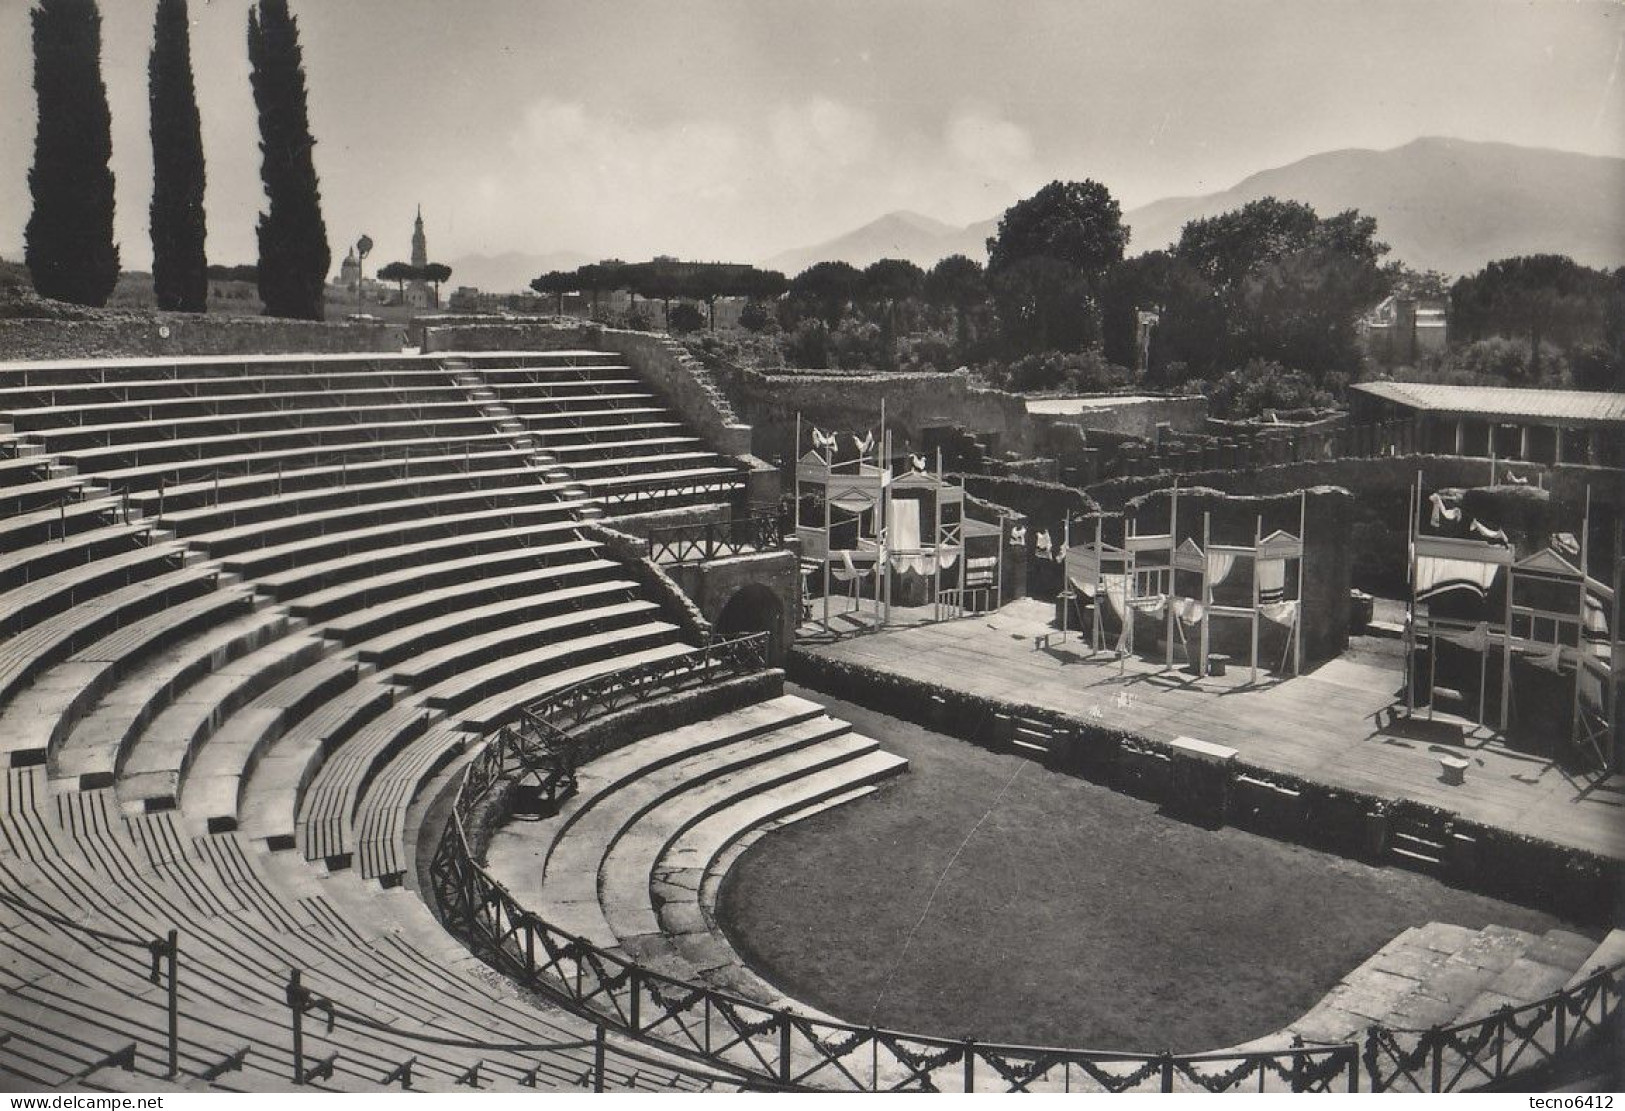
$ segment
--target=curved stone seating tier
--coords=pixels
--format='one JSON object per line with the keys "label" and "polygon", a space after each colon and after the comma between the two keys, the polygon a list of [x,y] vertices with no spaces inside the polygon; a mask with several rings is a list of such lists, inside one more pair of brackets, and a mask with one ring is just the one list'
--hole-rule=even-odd
{"label": "curved stone seating tier", "polygon": [[98,498],[108,493],[107,487],[92,484],[89,480],[78,476],[66,476],[53,479],[49,478],[27,483],[16,484],[0,489],[0,516],[13,517],[44,510],[55,510],[59,505]]}
{"label": "curved stone seating tier", "polygon": [[197,752],[225,720],[264,691],[325,657],[329,645],[316,635],[288,635],[215,669],[208,676],[192,685],[152,719],[127,749],[116,787],[121,802],[151,810],[174,807],[178,800],[180,784]]}
{"label": "curved stone seating tier", "polygon": [[[480,966],[440,931],[416,898],[308,876],[293,878],[232,834],[187,838],[168,815],[121,819],[103,792],[51,797],[42,782],[28,783],[25,804],[5,815],[8,830],[26,830],[27,854],[0,850],[0,884],[11,899],[0,905],[0,985],[8,998],[0,1029],[14,1036],[0,1047],[0,1074],[39,1084],[142,1090],[198,1089],[292,1091],[285,985],[289,968],[302,969],[306,985],[377,1024],[362,1032],[343,1022],[329,1033],[318,1019],[307,1023],[305,1051],[310,1064],[333,1057],[334,1076],[300,1090],[386,1090],[386,1077],[413,1057],[413,1090],[450,1092],[478,1061],[481,1089],[520,1091],[532,1076],[540,1087],[580,1087],[590,1076],[592,1047],[544,1054],[438,1046],[433,1039],[522,1045],[591,1039],[591,1026],[567,1014],[544,1009],[491,981]],[[181,924],[181,1078],[163,1082],[163,991],[148,983],[146,952],[115,947],[49,924],[40,912],[141,941]],[[667,1068],[614,1062],[613,1046],[607,1087],[653,1089],[700,1086]],[[105,1063],[132,1043],[137,1047],[131,1073]],[[206,1077],[242,1053],[240,1066]]]}
{"label": "curved stone seating tier", "polygon": [[[496,526],[518,537],[575,528],[570,512],[585,507],[585,501],[569,500],[511,507],[432,515],[322,533],[284,543],[248,549],[222,559],[221,566],[248,577],[272,576],[296,567],[386,548],[401,548],[438,537],[454,537],[466,529],[478,533]],[[419,503],[426,512],[433,508],[433,503]]]}
{"label": "curved stone seating tier", "polygon": [[561,670],[568,670],[585,661],[612,659],[617,656],[631,658],[642,648],[671,645],[677,640],[678,628],[669,622],[647,621],[640,624],[617,628],[533,648],[458,674],[426,689],[422,695],[427,705],[452,713],[482,702],[501,697],[511,689],[535,679],[544,679]]}
{"label": "curved stone seating tier", "polygon": [[[668,898],[671,880],[698,855],[712,856],[751,827],[801,811],[825,800],[854,798],[871,784],[905,769],[907,762],[879,751],[877,745],[807,700],[785,696],[636,742],[592,761],[578,770],[578,790],[547,822],[511,826],[495,834],[487,854],[490,869],[527,906],[554,925],[665,973],[693,981],[731,965],[725,945],[698,929],[687,929],[662,944],[656,902]],[[771,995],[774,1006],[787,1001],[757,982],[755,995]]]}
{"label": "curved stone seating tier", "polygon": [[573,540],[556,543],[509,549],[404,567],[337,584],[293,598],[290,611],[318,622],[342,615],[353,615],[357,621],[379,619],[382,608],[398,600],[382,617],[403,620],[415,614],[431,615],[474,604],[480,596],[505,597],[508,592],[533,593],[549,589],[564,577],[574,578],[619,567],[611,562],[592,558],[597,548],[587,540]]}
{"label": "curved stone seating tier", "polygon": [[62,506],[36,510],[0,519],[0,552],[15,553],[34,546],[41,546],[60,541],[65,537],[81,534],[112,525],[119,519],[121,506],[118,500],[103,496],[87,501],[76,501]]}
{"label": "curved stone seating tier", "polygon": [[233,483],[267,483],[274,489],[279,467],[285,478],[297,470],[354,469],[369,465],[414,467],[440,458],[458,464],[466,456],[471,460],[482,455],[508,459],[525,457],[512,447],[510,435],[485,429],[456,436],[411,436],[382,441],[359,438],[320,444],[300,443],[293,446],[249,452],[233,452],[229,443],[218,445],[223,452],[134,466],[97,468],[96,477],[118,491],[128,491],[132,506],[157,507],[160,487],[164,488],[164,505],[177,489],[202,488],[212,503],[216,474],[223,496]]}
{"label": "curved stone seating tier", "polygon": [[319,658],[283,679],[220,722],[181,779],[183,809],[194,829],[216,831],[237,829],[246,781],[270,746],[292,728],[324,704],[354,687],[361,677],[362,667],[351,655],[344,655]]}
{"label": "curved stone seating tier", "polygon": [[466,399],[421,403],[380,403],[358,408],[329,404],[319,407],[178,418],[155,424],[144,419],[104,425],[68,425],[35,430],[25,434],[51,453],[77,459],[76,449],[92,449],[105,445],[138,448],[145,444],[219,442],[224,439],[251,440],[264,435],[287,435],[334,428],[375,428],[476,419]]}
{"label": "curved stone seating tier", "polygon": [[[534,572],[474,582],[415,595],[393,605],[377,606],[353,615],[353,628],[390,631],[370,634],[358,644],[359,659],[388,670],[405,663],[408,668],[393,672],[398,682],[421,682],[426,672],[443,669],[450,654],[428,659],[432,653],[480,636],[483,629],[509,629],[569,613],[638,601],[634,581],[603,577],[622,568],[611,561],[595,560],[562,567],[543,577]],[[546,590],[529,591],[512,589],[529,583],[546,584]],[[482,603],[481,599],[495,594],[499,600]],[[563,585],[578,579],[586,580],[575,586]]]}
{"label": "curved stone seating tier", "polygon": [[166,509],[161,519],[163,526],[183,538],[225,533],[273,522],[284,516],[315,516],[340,510],[373,509],[398,502],[428,499],[454,504],[484,497],[490,499],[527,496],[544,488],[539,471],[517,459],[517,464],[498,469],[427,476],[410,475],[365,482],[338,482],[325,486],[199,506],[191,509]]}
{"label": "curved stone seating tier", "polygon": [[121,769],[130,747],[147,724],[185,691],[216,668],[248,655],[286,634],[291,627],[287,614],[276,610],[239,612],[222,606],[212,616],[219,622],[162,646],[156,644],[139,651],[124,643],[109,648],[106,653],[113,662],[140,661],[124,669],[118,680],[93,707],[87,708],[74,728],[50,754],[51,775],[55,778],[77,779],[83,787],[112,785],[114,772]]}
{"label": "curved stone seating tier", "polygon": [[394,479],[424,479],[457,473],[487,473],[494,470],[510,469],[524,462],[525,457],[504,443],[499,446],[482,445],[479,451],[453,452],[450,444],[439,444],[443,451],[384,454],[358,450],[353,460],[342,452],[339,462],[312,466],[304,454],[292,457],[295,467],[264,467],[264,455],[244,456],[244,462],[256,466],[254,470],[181,482],[166,482],[162,494],[155,488],[129,493],[130,504],[154,516],[161,505],[168,514],[192,510],[227,501],[238,502],[291,495],[304,491],[365,484]]}
{"label": "curved stone seating tier", "polygon": [[657,664],[692,651],[692,646],[671,640],[641,648],[631,644],[616,653],[612,660],[574,667],[538,678],[526,680],[508,689],[484,696],[481,700],[461,709],[455,716],[464,731],[483,735],[515,720],[521,707],[534,703],[563,688],[606,672]]}
{"label": "curved stone seating tier", "polygon": [[94,542],[75,549],[69,565],[60,569],[39,568],[40,574],[20,576],[21,584],[0,590],[0,636],[9,636],[75,605],[78,601],[103,594],[186,564],[188,554],[185,548],[176,543],[139,544],[141,533],[128,527],[116,527]]}
{"label": "curved stone seating tier", "polygon": [[69,461],[87,473],[116,472],[120,470],[151,467],[162,473],[162,464],[175,465],[219,455],[252,453],[269,453],[290,449],[307,451],[366,442],[379,449],[398,448],[399,444],[429,438],[463,441],[491,436],[491,419],[483,415],[361,423],[343,417],[342,411],[333,415],[333,423],[322,425],[308,424],[295,428],[273,428],[248,434],[232,433],[177,437],[52,450],[59,457]]}
{"label": "curved stone seating tier", "polygon": [[[569,518],[551,519],[524,527],[487,528],[496,513],[453,517],[464,529],[437,527],[425,529],[422,534],[393,529],[360,532],[354,536],[355,550],[332,556],[324,546],[318,559],[255,577],[257,587],[279,600],[299,599],[317,608],[328,609],[332,601],[351,592],[354,583],[422,566],[425,570],[457,562],[451,555],[472,559],[484,557],[496,561],[532,559],[545,565],[555,555],[587,542],[576,539],[575,522]],[[425,524],[443,526],[447,518],[435,518]]]}
{"label": "curved stone seating tier", "polygon": [[[137,651],[185,634],[192,619],[211,619],[216,608],[248,605],[249,594],[245,588],[215,592],[223,577],[216,566],[197,564],[135,583],[85,601],[24,630],[0,644],[0,744],[14,755],[32,748],[19,742],[15,718],[30,719],[28,713],[18,714],[13,703],[24,685],[38,679],[44,671],[107,636],[110,649],[103,659],[77,662],[99,669],[116,668],[122,658],[113,654],[113,649]],[[55,719],[35,723],[30,731],[55,729]],[[38,684],[27,695],[36,696],[42,689]],[[117,639],[119,629],[134,626]]]}
{"label": "curved stone seating tier", "polygon": [[0,420],[11,424],[16,432],[23,435],[56,433],[68,428],[116,427],[134,424],[173,423],[187,428],[189,422],[206,423],[209,418],[259,417],[271,409],[292,415],[306,410],[349,408],[361,410],[376,404],[400,405],[467,404],[464,392],[443,382],[425,385],[380,386],[355,389],[319,389],[306,380],[287,390],[226,393],[188,393],[159,397],[6,408],[0,405]]}

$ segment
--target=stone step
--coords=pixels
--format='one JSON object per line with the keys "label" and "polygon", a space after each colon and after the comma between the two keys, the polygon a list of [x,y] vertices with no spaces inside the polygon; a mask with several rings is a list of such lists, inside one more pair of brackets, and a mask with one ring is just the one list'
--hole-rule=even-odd
{"label": "stone step", "polygon": [[634,825],[623,828],[599,868],[600,905],[617,939],[634,957],[661,932],[651,886],[653,875],[668,859],[680,864],[683,860],[670,850],[695,827],[711,826],[692,843],[693,852],[713,855],[740,833],[787,810],[902,769],[907,763],[879,751],[876,742],[859,734],[848,733],[765,760],[684,791],[642,815]]}

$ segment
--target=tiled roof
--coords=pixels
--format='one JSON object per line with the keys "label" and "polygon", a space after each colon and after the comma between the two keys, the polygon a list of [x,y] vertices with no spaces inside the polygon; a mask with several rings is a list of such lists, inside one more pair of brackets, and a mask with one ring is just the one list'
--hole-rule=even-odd
{"label": "tiled roof", "polygon": [[1625,393],[1462,386],[1399,382],[1373,382],[1354,385],[1352,389],[1388,402],[1423,411],[1452,415],[1526,419],[1547,422],[1592,425],[1625,425]]}

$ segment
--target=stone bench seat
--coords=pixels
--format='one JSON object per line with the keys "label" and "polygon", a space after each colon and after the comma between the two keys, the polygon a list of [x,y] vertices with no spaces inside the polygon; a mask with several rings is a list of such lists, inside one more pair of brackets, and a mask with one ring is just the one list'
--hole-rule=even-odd
{"label": "stone bench seat", "polygon": [[20,457],[0,457],[0,489],[26,485],[44,480],[51,472],[53,465],[49,457],[41,455]]}
{"label": "stone bench seat", "polygon": [[[139,646],[130,642],[143,635],[157,642],[172,638],[195,608],[211,613],[214,606],[241,606],[250,596],[246,590],[230,590],[224,597],[201,601],[201,597],[215,594],[220,570],[208,565],[195,565],[144,580],[82,602],[0,643],[0,708],[8,704],[24,684],[88,646],[104,643],[119,645],[95,662],[115,662]],[[16,734],[15,730],[0,729],[0,745],[6,745]],[[170,615],[130,630],[129,627],[166,612]],[[115,640],[115,635],[122,627],[129,630]]]}
{"label": "stone bench seat", "polygon": [[69,454],[75,449],[109,445],[138,445],[152,441],[155,431],[160,441],[197,441],[227,436],[240,439],[262,434],[337,427],[347,424],[368,427],[408,421],[426,423],[437,420],[468,418],[472,407],[466,400],[413,403],[379,403],[362,407],[326,406],[308,408],[264,409],[253,412],[203,415],[170,419],[155,423],[144,419],[93,425],[70,424],[32,430],[28,436],[43,443],[49,453]]}
{"label": "stone bench seat", "polygon": [[[365,579],[448,563],[485,557],[502,566],[526,560],[545,562],[591,542],[576,539],[575,521],[558,521],[525,530],[502,528],[462,534],[434,535],[408,538],[404,543],[337,556],[256,578],[256,587],[280,600],[296,599],[311,609],[332,609],[332,602],[346,596],[352,585]],[[331,590],[337,593],[327,597],[315,597]]]}
{"label": "stone bench seat", "polygon": [[177,391],[162,396],[33,406],[0,407],[0,422],[10,422],[19,433],[51,432],[69,428],[108,427],[132,423],[203,421],[210,417],[264,416],[271,410],[292,415],[307,410],[345,408],[361,410],[380,404],[391,406],[468,403],[465,392],[444,383],[351,389],[319,389],[306,380],[299,387],[276,391],[231,392],[220,394]]}
{"label": "stone bench seat", "polygon": [[53,510],[62,502],[77,502],[88,496],[97,496],[88,492],[93,490],[101,494],[106,493],[106,487],[98,485],[95,480],[81,476],[66,476],[60,478],[39,480],[0,489],[0,517],[14,517],[42,510]]}
{"label": "stone bench seat", "polygon": [[0,552],[17,553],[25,549],[115,524],[121,519],[119,500],[99,497],[89,501],[75,501],[60,508],[54,506],[6,517],[0,517]]}
{"label": "stone bench seat", "polygon": [[[186,550],[173,542],[120,550],[38,578],[0,593],[0,637],[11,636],[81,602],[182,566],[186,560]],[[120,530],[117,538],[127,543],[133,539],[130,533]]]}
{"label": "stone bench seat", "polygon": [[438,714],[414,698],[398,702],[364,725],[337,750],[318,765],[298,805],[299,840],[307,860],[328,860],[331,866],[346,866],[353,850],[352,821],[357,805],[379,768],[399,750],[426,732],[437,719]]}
{"label": "stone bench seat", "polygon": [[51,754],[52,778],[77,779],[83,788],[110,786],[142,730],[162,711],[217,668],[260,649],[289,631],[288,615],[275,609],[237,614],[227,609],[217,615],[224,620],[165,645],[152,645],[140,653],[125,652],[118,658],[126,662],[121,677],[83,717]]}
{"label": "stone bench seat", "polygon": [[[818,717],[714,747],[644,774],[581,814],[555,838],[547,857],[537,900],[530,908],[554,923],[606,947],[615,947],[619,940],[606,916],[602,897],[606,859],[617,845],[679,796],[715,797],[705,789],[715,783],[722,798],[734,798],[733,783],[746,783],[763,768],[773,768],[773,777],[790,773],[785,769],[811,767],[835,753],[844,760],[855,745],[868,752],[876,746],[866,738],[853,738],[846,723],[825,717]],[[644,902],[648,900],[649,873],[645,871],[637,884]],[[664,845],[663,834],[654,851]]]}
{"label": "stone bench seat", "polygon": [[575,459],[563,464],[578,478],[590,477],[601,472],[619,472],[621,476],[682,470],[687,465],[707,465],[715,463],[720,457],[716,453],[707,451],[673,451],[673,452],[619,456],[600,452],[591,458]]}
{"label": "stone bench seat", "polygon": [[[488,596],[545,589],[559,575],[577,575],[592,570],[608,570],[615,565],[592,559],[596,547],[588,540],[568,540],[559,543],[470,555],[430,562],[420,561],[344,582],[292,599],[291,611],[318,623],[405,600],[403,610],[428,615],[447,612],[447,605],[435,605],[435,601],[462,606],[467,592],[488,592]],[[377,568],[355,568],[364,571]]]}
{"label": "stone bench seat", "polygon": [[[693,436],[649,436],[628,442],[627,446],[640,448],[651,453],[661,451],[686,451],[704,447],[702,441]],[[587,444],[554,444],[547,449],[567,465],[573,458],[578,456],[584,459],[594,459],[606,446]]]}
{"label": "stone bench seat", "polygon": [[252,549],[224,558],[220,563],[229,570],[257,578],[346,557],[396,548],[410,553],[416,544],[430,545],[443,538],[456,539],[463,529],[475,530],[475,534],[506,533],[511,535],[510,547],[534,536],[548,538],[577,526],[570,512],[587,506],[588,502],[561,500],[512,508],[499,508],[438,515],[330,532],[281,544]]}
{"label": "stone bench seat", "polygon": [[557,412],[616,413],[629,409],[644,413],[656,412],[656,398],[645,389],[640,390],[566,391],[562,389],[543,389],[518,396],[511,393],[502,397],[500,403],[516,413],[527,417],[531,415],[543,416]]}
{"label": "stone bench seat", "polygon": [[372,390],[385,391],[425,387],[445,388],[449,376],[437,366],[414,369],[355,369],[323,374],[299,373],[259,373],[241,376],[199,376],[172,378],[134,378],[126,380],[68,382],[51,384],[0,386],[0,412],[54,407],[73,408],[100,403],[158,401],[181,397],[220,398],[246,395],[279,396],[285,393],[305,393],[318,386],[321,391],[352,393]]}
{"label": "stone bench seat", "polygon": [[[611,604],[636,597],[637,585],[627,579],[597,578],[620,571],[620,565],[604,560],[581,566],[583,576],[593,580],[570,586],[562,584],[574,581],[575,576],[502,576],[495,588],[475,590],[447,588],[405,598],[400,603],[368,611],[369,626],[390,630],[359,642],[359,658],[384,670],[457,640],[475,635],[482,628],[523,623],[573,607]],[[481,603],[481,599],[495,595],[498,600]]]}
{"label": "stone bench seat", "polygon": [[426,704],[449,713],[458,711],[543,676],[582,664],[671,642],[677,639],[677,627],[667,622],[650,620],[639,624],[615,628],[608,632],[593,632],[578,638],[543,645],[457,673],[422,691]]}
{"label": "stone bench seat", "polygon": [[[454,474],[479,474],[521,465],[525,457],[504,444],[464,455],[445,452],[388,455],[320,465],[307,465],[306,459],[292,458],[293,467],[258,469],[223,476],[182,482],[166,482],[161,493],[158,489],[142,489],[128,494],[130,504],[154,516],[161,505],[168,514],[216,504],[216,500],[236,502],[295,494],[304,491],[373,483],[393,478],[414,479]],[[264,457],[251,455],[244,460],[257,466]]]}
{"label": "stone bench seat", "polygon": [[271,744],[322,705],[353,687],[361,678],[361,667],[351,654],[319,658],[276,684],[233,713],[205,740],[181,783],[181,805],[194,825],[212,830],[237,829],[246,782]]}
{"label": "stone bench seat", "polygon": [[514,504],[515,509],[558,510],[559,500],[542,485],[540,476],[523,475],[518,484],[491,489],[471,490],[463,489],[436,496],[415,496],[315,511],[300,515],[199,532],[187,537],[188,543],[217,559],[309,538],[346,534],[371,527],[430,520],[493,507],[493,503]]}
{"label": "stone bench seat", "polygon": [[494,434],[488,416],[474,416],[364,423],[340,419],[331,424],[273,428],[244,435],[236,433],[161,438],[70,448],[52,448],[53,453],[78,466],[81,471],[100,473],[159,464],[197,461],[220,455],[266,454],[282,449],[301,449],[307,452],[342,445],[366,444],[378,450],[393,447],[395,441],[434,439],[470,439]]}
{"label": "stone bench seat", "polygon": [[274,485],[279,464],[286,474],[301,468],[354,468],[369,464],[399,464],[404,452],[414,461],[440,458],[456,460],[485,453],[516,457],[509,435],[488,430],[458,437],[412,437],[382,441],[361,439],[322,446],[304,442],[278,449],[214,455],[134,466],[97,469],[96,476],[116,490],[129,490],[132,505],[146,504],[137,498],[156,498],[160,488],[164,488],[166,506],[168,494],[181,485],[206,491],[212,501],[215,474],[219,474],[222,490],[232,481],[266,481]]}
{"label": "stone bench seat", "polygon": [[[389,669],[392,680],[418,689],[430,687],[491,661],[513,658],[536,646],[562,644],[592,633],[606,634],[635,625],[661,613],[659,605],[643,598],[604,603],[599,597],[581,592],[559,592],[559,597],[549,597],[548,616],[510,624],[453,640],[438,647],[424,647]],[[431,621],[428,628],[419,627],[428,639],[439,639]],[[481,627],[476,624],[458,630],[465,633]]]}
{"label": "stone bench seat", "polygon": [[324,753],[338,752],[355,733],[393,706],[399,690],[366,674],[353,685],[320,704],[276,738],[262,754],[243,787],[244,794],[240,812],[241,827],[248,836],[267,842],[273,850],[294,846],[301,796],[321,766]]}
{"label": "stone bench seat", "polygon": [[384,879],[392,882],[411,866],[404,844],[406,814],[422,785],[479,739],[475,735],[438,725],[414,740],[384,766],[361,799],[353,820],[355,863],[363,879]]}
{"label": "stone bench seat", "polygon": [[11,550],[0,556],[0,590],[15,589],[58,573],[80,569],[100,560],[125,553],[148,544],[147,540],[157,529],[151,521],[136,521],[128,524],[121,522],[70,535],[66,540],[53,539],[21,549]]}
{"label": "stone bench seat", "polygon": [[236,500],[166,511],[161,523],[181,536],[216,533],[273,520],[282,516],[305,516],[346,508],[361,508],[404,498],[420,499],[459,495],[465,496],[486,491],[499,494],[510,492],[517,486],[528,489],[541,486],[541,472],[519,460],[509,460],[515,464],[499,470],[396,476],[363,482],[355,481]]}
{"label": "stone bench seat", "polygon": [[319,636],[300,634],[286,635],[215,668],[176,697],[152,718],[129,746],[118,775],[117,792],[120,802],[149,809],[173,808],[179,800],[182,782],[200,749],[213,738],[215,730],[237,710],[284,679],[323,659],[328,647]]}
{"label": "stone bench seat", "polygon": [[463,696],[454,683],[444,685],[447,697],[471,704],[453,715],[458,726],[467,731],[486,734],[515,720],[521,707],[538,702],[562,688],[606,673],[648,664],[657,664],[694,651],[694,647],[677,640],[674,631],[666,631],[662,634],[633,641],[629,638],[622,649],[609,658],[545,673],[539,677],[522,678],[498,691],[487,685],[477,692],[477,702]]}
{"label": "stone bench seat", "polygon": [[[643,959],[652,950],[678,957],[682,952],[664,936],[651,888],[657,872],[676,863],[715,858],[730,842],[761,824],[900,773],[908,767],[905,759],[883,752],[872,739],[849,733],[793,753],[760,762],[726,778],[697,784],[644,813],[635,825],[627,827],[608,849],[600,866],[600,898],[607,923],[621,948],[636,959]],[[703,966],[688,966],[686,978],[698,978]],[[718,951],[728,951],[720,938],[714,938]]]}

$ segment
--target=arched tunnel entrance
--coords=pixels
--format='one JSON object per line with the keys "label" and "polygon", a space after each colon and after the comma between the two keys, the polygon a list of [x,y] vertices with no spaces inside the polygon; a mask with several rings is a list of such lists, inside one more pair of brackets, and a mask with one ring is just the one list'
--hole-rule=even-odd
{"label": "arched tunnel entrance", "polygon": [[783,628],[784,607],[776,593],[768,587],[758,583],[751,583],[742,587],[729,598],[714,623],[714,630],[719,637],[730,637],[761,632],[768,633],[768,661],[775,666],[782,666],[785,652]]}

